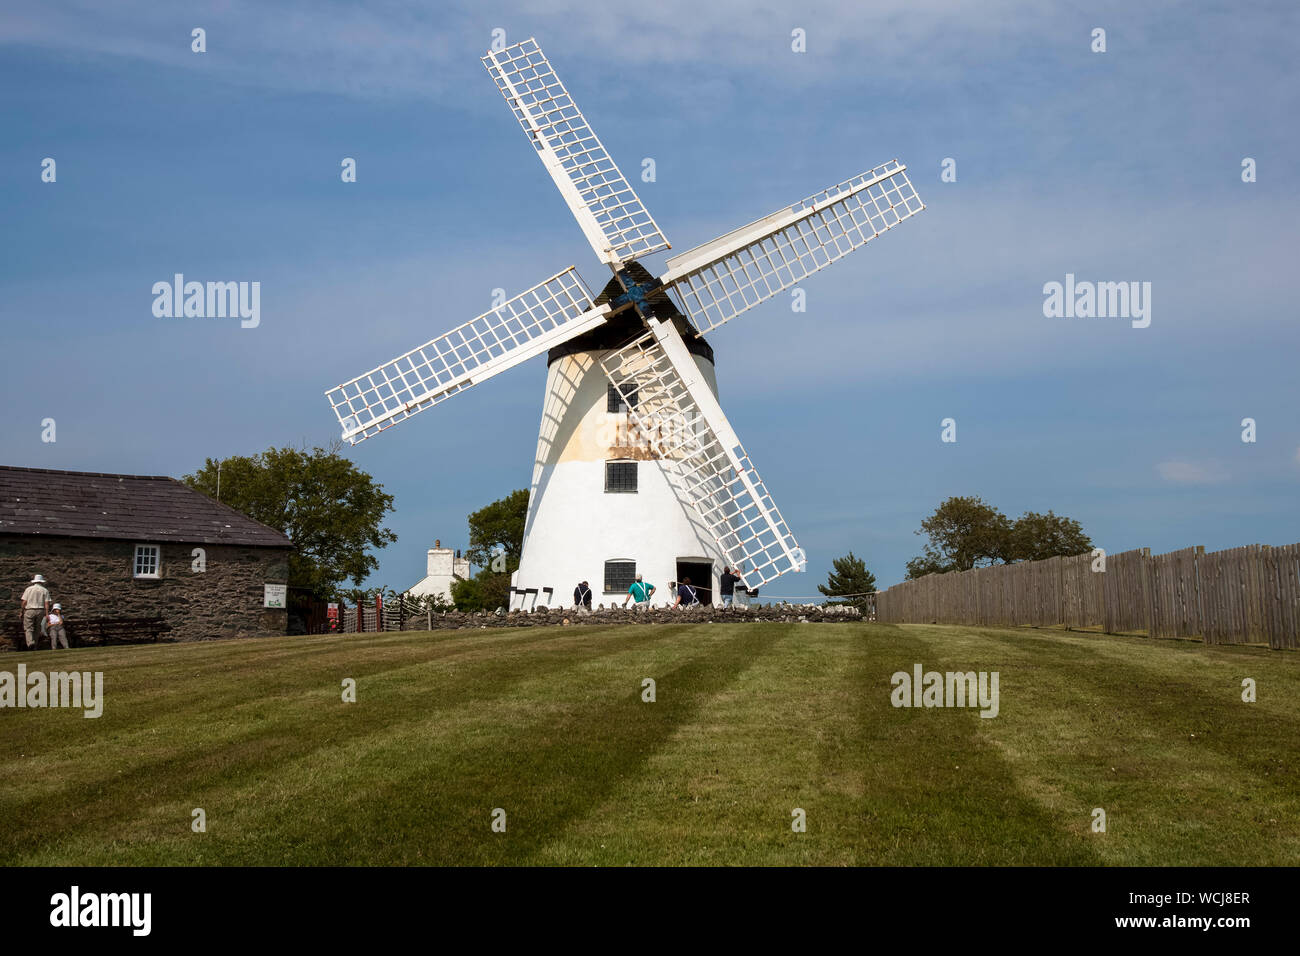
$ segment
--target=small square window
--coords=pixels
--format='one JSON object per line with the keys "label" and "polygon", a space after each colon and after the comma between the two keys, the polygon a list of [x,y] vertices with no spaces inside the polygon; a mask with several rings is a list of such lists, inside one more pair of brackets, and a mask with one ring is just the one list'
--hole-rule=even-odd
{"label": "small square window", "polygon": [[620,413],[628,411],[629,407],[636,407],[638,399],[638,389],[633,385],[625,383],[620,387],[609,382],[607,390],[607,413]]}
{"label": "small square window", "polygon": [[625,593],[636,580],[636,562],[631,560],[616,560],[605,561],[604,592],[612,592]]}
{"label": "small square window", "polygon": [[605,493],[636,493],[638,489],[638,474],[636,461],[607,461],[605,475]]}
{"label": "small square window", "polygon": [[156,545],[137,544],[135,548],[134,567],[134,578],[160,578],[160,547]]}

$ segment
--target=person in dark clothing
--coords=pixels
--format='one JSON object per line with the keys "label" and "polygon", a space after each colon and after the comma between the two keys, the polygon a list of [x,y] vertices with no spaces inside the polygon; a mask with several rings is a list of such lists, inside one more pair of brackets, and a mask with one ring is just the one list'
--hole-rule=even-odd
{"label": "person in dark clothing", "polygon": [[580,609],[584,608],[589,611],[592,609],[592,593],[590,588],[588,582],[584,580],[575,588],[574,595],[574,606]]}
{"label": "person in dark clothing", "polygon": [[725,566],[723,572],[720,578],[720,593],[723,606],[731,606],[733,602],[735,585],[741,580],[738,576],[732,573],[732,569]]}
{"label": "person in dark clothing", "polygon": [[683,577],[677,589],[677,598],[672,607],[677,607],[681,605],[692,606],[696,606],[700,604],[695,588],[691,586],[689,577]]}

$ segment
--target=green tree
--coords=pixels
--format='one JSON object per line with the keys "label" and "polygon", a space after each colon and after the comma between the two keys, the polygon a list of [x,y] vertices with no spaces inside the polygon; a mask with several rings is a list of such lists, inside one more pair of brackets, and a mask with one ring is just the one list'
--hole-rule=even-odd
{"label": "green tree", "polygon": [[[497,554],[504,554],[507,572],[516,570],[521,554],[529,495],[527,490],[519,489],[469,515],[469,545],[465,556],[476,566],[490,568]],[[500,561],[494,571],[501,571]]]}
{"label": "green tree", "polygon": [[865,610],[869,604],[869,594],[877,590],[874,575],[866,569],[863,559],[856,558],[851,550],[845,557],[833,559],[833,570],[828,575],[828,585],[818,585],[818,589],[824,596],[833,597],[844,595],[855,595],[844,600],[828,602],[834,604],[854,605]]}
{"label": "green tree", "polygon": [[[387,514],[393,511],[393,497],[383,492],[382,486],[340,454],[341,442],[335,441],[327,448],[300,449],[272,447],[256,456],[234,456],[218,461],[208,458],[201,469],[181,479],[189,486],[287,535],[295,546],[289,560],[289,583],[309,588],[321,597],[337,597],[341,583],[349,579],[357,585],[379,566],[372,551],[396,541],[396,535],[382,524]],[[220,471],[220,492],[218,496],[218,467]]]}
{"label": "green tree", "polygon": [[951,497],[943,502],[930,517],[923,520],[918,535],[923,534],[928,537],[923,554],[907,564],[909,579],[927,574],[970,569],[977,566],[1009,561],[1012,553],[1012,526],[1004,514],[977,496],[965,497]]}
{"label": "green tree", "polygon": [[912,579],[935,573],[944,573],[952,569],[951,565],[938,558],[923,555],[909,560],[906,565],[906,578]]}
{"label": "green tree", "polygon": [[510,576],[519,566],[529,498],[528,490],[520,489],[468,515],[469,541],[465,556],[480,569],[470,580],[453,582],[451,597],[457,609],[462,611],[493,610],[510,605]]}
{"label": "green tree", "polygon": [[1051,510],[1045,513],[1026,512],[1014,522],[978,497],[952,497],[943,502],[933,515],[923,521],[919,534],[925,534],[929,539],[922,554],[907,563],[907,578],[916,578],[932,573],[967,570],[979,566],[1081,554],[1092,550],[1092,543],[1077,520],[1055,515]]}
{"label": "green tree", "polygon": [[1059,556],[1072,556],[1089,552],[1093,549],[1092,541],[1083,531],[1079,521],[1062,516],[1056,516],[1050,509],[1046,514],[1026,512],[1013,525],[1011,535],[1011,559],[1015,561],[1026,561],[1039,560]]}
{"label": "green tree", "polygon": [[473,577],[463,581],[453,581],[452,586],[452,598],[457,610],[464,611],[494,611],[498,608],[510,608],[510,573],[492,572],[490,567],[480,569]]}

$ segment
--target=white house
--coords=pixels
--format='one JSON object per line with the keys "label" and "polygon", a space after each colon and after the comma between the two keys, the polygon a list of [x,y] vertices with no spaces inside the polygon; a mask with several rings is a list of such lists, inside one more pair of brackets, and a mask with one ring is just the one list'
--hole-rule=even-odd
{"label": "white house", "polygon": [[405,593],[412,597],[420,598],[426,595],[440,595],[449,602],[452,597],[452,582],[467,580],[470,576],[470,562],[461,555],[460,551],[441,547],[440,539],[435,539],[435,547],[427,551],[427,575]]}

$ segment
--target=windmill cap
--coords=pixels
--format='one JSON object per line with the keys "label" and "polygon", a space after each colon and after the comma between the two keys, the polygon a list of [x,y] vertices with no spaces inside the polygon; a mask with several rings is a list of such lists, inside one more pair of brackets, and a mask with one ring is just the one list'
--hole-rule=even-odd
{"label": "windmill cap", "polygon": [[46,583],[45,578],[40,574],[35,574],[31,582],[32,583]]}

